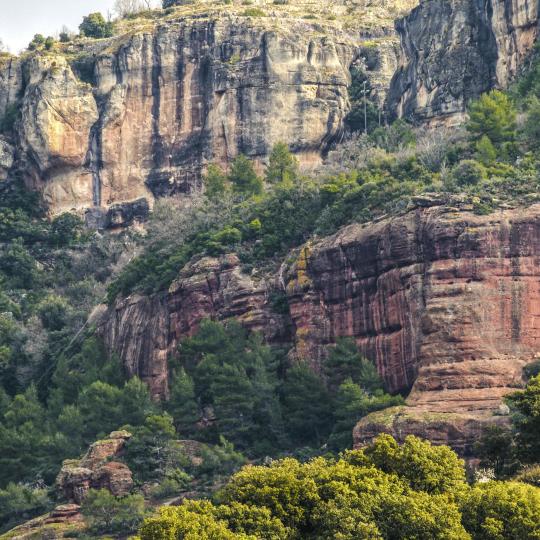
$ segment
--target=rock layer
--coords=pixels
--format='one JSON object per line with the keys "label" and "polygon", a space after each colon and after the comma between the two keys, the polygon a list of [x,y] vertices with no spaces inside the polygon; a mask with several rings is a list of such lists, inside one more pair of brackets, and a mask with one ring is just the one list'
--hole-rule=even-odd
{"label": "rock layer", "polygon": [[458,116],[463,113],[469,100],[494,87],[505,87],[516,74],[523,60],[533,48],[538,32],[538,4],[536,0],[525,2],[521,1],[489,0],[483,3],[476,0],[425,0],[409,14],[397,22],[396,27],[401,39],[402,53],[400,65],[393,78],[387,103],[394,114],[416,120],[434,120],[439,122],[448,116]]}
{"label": "rock layer", "polygon": [[240,152],[262,163],[275,142],[286,141],[305,167],[317,164],[325,150],[341,136],[349,104],[350,66],[354,63],[365,67],[382,102],[397,61],[397,37],[393,28],[393,18],[415,3],[411,0],[404,0],[369,8],[373,13],[367,16],[358,4],[348,7],[339,3],[329,8],[339,16],[335,22],[328,20],[326,12],[308,18],[302,5],[276,6],[269,1],[264,17],[251,16],[240,4],[222,8],[203,3],[178,9],[174,14],[154,21],[122,22],[124,35],[106,40],[87,40],[57,47],[54,52],[4,60],[0,67],[0,118],[13,107],[20,110],[14,142],[18,153],[17,167],[29,185],[41,191],[53,215],[68,210],[83,211],[90,208],[89,223],[95,226],[116,226],[108,221],[106,211],[113,205],[129,205],[145,199],[149,208],[156,197],[188,194],[201,188],[201,173],[211,160],[225,165]]}
{"label": "rock layer", "polygon": [[[534,359],[540,347],[540,204],[517,210],[501,210],[486,216],[442,205],[415,209],[397,217],[364,225],[352,224],[332,236],[305,246],[296,252],[294,262],[284,266],[279,275],[262,280],[243,274],[236,257],[206,258],[187,266],[167,293],[150,297],[131,297],[108,309],[98,328],[110,350],[117,352],[130,373],[138,374],[149,383],[155,395],[166,395],[167,358],[176,355],[176,346],[183,337],[192,334],[203,317],[238,318],[249,328],[264,332],[268,342],[293,342],[292,360],[307,361],[317,370],[322,366],[329,346],[339,337],[353,337],[363,353],[375,362],[391,392],[410,392],[406,407],[392,416],[365,420],[355,431],[356,443],[361,444],[383,428],[402,435],[407,433],[434,434],[465,452],[484,424],[506,420],[495,416],[502,396],[522,385],[522,367]],[[272,293],[282,282],[291,317],[273,313]]]}

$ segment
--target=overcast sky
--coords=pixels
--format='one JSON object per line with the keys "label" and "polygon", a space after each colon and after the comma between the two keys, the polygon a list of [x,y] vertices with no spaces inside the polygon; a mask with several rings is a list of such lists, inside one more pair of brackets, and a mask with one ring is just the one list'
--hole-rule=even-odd
{"label": "overcast sky", "polygon": [[9,48],[14,53],[27,46],[34,34],[52,35],[65,25],[73,31],[77,30],[83,16],[91,12],[101,11],[105,16],[108,10],[112,11],[114,0],[0,0],[0,38]]}

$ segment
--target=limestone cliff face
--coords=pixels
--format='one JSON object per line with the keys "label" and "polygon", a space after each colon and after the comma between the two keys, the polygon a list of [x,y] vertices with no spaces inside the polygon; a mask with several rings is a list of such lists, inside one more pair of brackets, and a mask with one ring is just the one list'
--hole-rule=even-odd
{"label": "limestone cliff face", "polygon": [[[237,318],[251,329],[262,331],[269,342],[293,342],[292,361],[308,361],[316,370],[323,364],[327,349],[340,336],[353,337],[364,354],[375,362],[390,391],[410,391],[406,407],[363,420],[354,433],[356,442],[361,444],[383,429],[401,437],[411,432],[449,443],[466,454],[484,424],[505,421],[504,417],[494,417],[503,395],[522,385],[522,367],[533,360],[540,348],[540,265],[537,254],[540,249],[540,205],[518,210],[502,210],[486,217],[445,205],[414,209],[401,216],[365,225],[351,225],[332,236],[303,247],[295,255],[295,261],[284,266],[277,276],[261,280],[243,274],[235,256],[202,260],[186,267],[168,292],[159,297],[132,297],[107,310],[99,329],[110,349],[119,353],[131,372],[144,376],[157,396],[166,394],[166,357],[176,355],[176,346],[183,336],[192,334],[203,317]],[[272,308],[272,289],[283,286],[291,315],[277,315]]]}
{"label": "limestone cliff face", "polygon": [[[121,225],[144,219],[144,200],[148,211],[156,197],[188,194],[201,188],[201,173],[211,160],[225,165],[240,152],[262,163],[277,140],[287,142],[305,167],[317,164],[325,150],[341,136],[349,104],[350,67],[353,63],[365,66],[382,101],[397,63],[397,40],[392,19],[414,3],[408,0],[380,8],[363,20],[361,7],[337,4],[308,18],[310,5],[275,6],[261,2],[268,11],[264,17],[249,17],[240,4],[221,9],[206,3],[180,8],[172,15],[119,28],[122,35],[106,40],[84,40],[56,48],[53,52],[6,60],[0,66],[0,117],[14,107],[21,111],[13,141],[17,157],[15,165],[30,186],[40,189],[53,214],[69,210],[84,211],[90,209],[88,220],[94,226]],[[115,205],[120,205],[120,218],[113,219],[106,212]],[[325,19],[334,10],[339,18]]]}
{"label": "limestone cliff face", "polygon": [[538,1],[522,1],[490,0],[486,2],[475,0],[425,0],[407,16],[397,22],[396,27],[401,37],[402,57],[391,84],[388,101],[390,110],[398,115],[419,120],[440,120],[449,115],[455,116],[463,113],[469,100],[494,87],[505,87],[516,74],[523,60],[532,49],[538,32]]}

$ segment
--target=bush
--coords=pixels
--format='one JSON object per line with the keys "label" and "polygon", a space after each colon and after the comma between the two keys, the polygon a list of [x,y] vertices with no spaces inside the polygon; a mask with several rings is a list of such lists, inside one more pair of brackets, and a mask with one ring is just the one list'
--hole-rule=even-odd
{"label": "bush", "polygon": [[123,534],[135,532],[144,518],[146,513],[144,500],[143,496],[138,494],[121,497],[116,497],[105,489],[89,491],[81,506],[81,511],[87,522],[91,531],[98,534],[109,533],[121,533]]}
{"label": "bush", "polygon": [[243,15],[247,17],[262,17],[266,16],[266,15],[265,11],[261,9],[256,7],[251,7],[253,8],[248,8],[244,10]]}
{"label": "bush", "polygon": [[46,38],[41,34],[35,34],[31,42],[29,43],[28,48],[30,50],[35,50],[43,48],[45,44]]}
{"label": "bush", "polygon": [[458,186],[471,186],[477,184],[486,178],[487,172],[484,166],[480,163],[474,160],[461,160],[452,170],[452,178]]}
{"label": "bush", "polygon": [[20,522],[28,520],[48,510],[53,505],[48,496],[47,490],[40,488],[32,488],[28,486],[10,483],[4,489],[0,489],[0,533],[11,528]]}
{"label": "bush", "polygon": [[114,26],[112,22],[106,20],[100,12],[96,12],[84,17],[82,22],[79,27],[81,35],[92,38],[105,38],[113,36]]}

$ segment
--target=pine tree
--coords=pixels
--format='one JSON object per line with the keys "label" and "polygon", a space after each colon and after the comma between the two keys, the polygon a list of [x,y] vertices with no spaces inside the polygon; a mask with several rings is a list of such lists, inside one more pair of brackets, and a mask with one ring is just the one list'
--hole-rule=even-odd
{"label": "pine tree", "polygon": [[476,154],[477,160],[481,163],[486,167],[492,164],[496,160],[497,156],[497,152],[491,141],[487,135],[482,135],[482,137],[477,141],[476,146]]}
{"label": "pine tree", "polygon": [[305,364],[300,364],[291,368],[287,373],[285,382],[282,389],[283,399],[283,410],[287,431],[292,440],[300,444],[319,445],[324,442],[331,428],[332,420],[330,396],[321,378]]}
{"label": "pine tree", "polygon": [[227,177],[223,171],[218,165],[210,164],[205,175],[203,180],[204,182],[206,196],[211,199],[217,199],[223,195],[227,189]]}
{"label": "pine tree", "polygon": [[182,438],[188,438],[196,431],[195,424],[200,419],[200,414],[195,395],[195,388],[193,380],[186,372],[184,368],[180,368],[173,375],[170,386],[170,398],[167,404],[168,412],[172,415],[176,429],[179,434]]}
{"label": "pine tree", "polygon": [[290,186],[298,176],[298,161],[295,157],[289,150],[288,146],[282,142],[278,142],[273,147],[269,157],[269,162],[265,172],[266,181],[275,184],[279,183]]}
{"label": "pine tree", "polygon": [[232,162],[228,178],[232,185],[235,192],[246,195],[256,195],[262,193],[263,187],[261,178],[255,172],[252,162],[243,154],[239,154]]}

